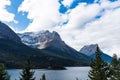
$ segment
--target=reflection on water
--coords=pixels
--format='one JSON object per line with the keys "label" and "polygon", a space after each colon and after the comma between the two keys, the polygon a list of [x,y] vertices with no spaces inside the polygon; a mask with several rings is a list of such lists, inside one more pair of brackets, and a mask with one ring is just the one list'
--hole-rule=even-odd
{"label": "reflection on water", "polygon": [[[45,73],[47,80],[76,80],[77,77],[79,80],[87,80],[88,78],[88,72],[90,69],[90,67],[67,67],[67,70],[51,70],[39,69],[35,69],[35,75],[34,75],[36,78],[36,80],[40,80],[41,76],[41,75]],[[8,71],[8,72],[11,76],[11,80],[16,80],[14,79],[19,80],[21,70],[19,69],[11,69],[6,71]]]}

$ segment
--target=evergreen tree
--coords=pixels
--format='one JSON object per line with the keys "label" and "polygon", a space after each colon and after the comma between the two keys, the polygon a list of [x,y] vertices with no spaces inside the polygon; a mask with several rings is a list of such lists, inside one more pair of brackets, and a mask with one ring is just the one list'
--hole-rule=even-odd
{"label": "evergreen tree", "polygon": [[30,60],[28,59],[25,65],[23,70],[22,71],[21,75],[20,80],[35,80],[35,77],[33,77],[34,73],[34,71],[31,71],[30,64]]}
{"label": "evergreen tree", "polygon": [[5,66],[2,64],[0,64],[0,80],[10,80],[10,77],[5,69]]}
{"label": "evergreen tree", "polygon": [[39,80],[46,80],[45,74],[43,74],[41,79]]}
{"label": "evergreen tree", "polygon": [[116,54],[114,54],[112,58],[112,61],[111,62],[109,72],[110,70],[110,80],[120,80],[120,59],[118,59]]}
{"label": "evergreen tree", "polygon": [[101,55],[101,53],[99,48],[97,45],[96,52],[96,58],[95,59],[91,61],[90,65],[91,69],[89,72],[89,75],[88,75],[91,80],[107,80],[108,66],[108,64],[102,60]]}

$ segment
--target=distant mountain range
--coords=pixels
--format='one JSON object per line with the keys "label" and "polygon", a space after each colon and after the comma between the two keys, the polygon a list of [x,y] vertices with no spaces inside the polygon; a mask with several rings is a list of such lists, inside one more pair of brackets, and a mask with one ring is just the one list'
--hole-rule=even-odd
{"label": "distant mountain range", "polygon": [[53,55],[60,56],[67,58],[69,58],[75,60],[82,60],[89,61],[89,57],[85,55],[80,53],[74,49],[69,46],[63,41],[62,40],[60,37],[60,36],[57,32],[53,31],[54,32],[44,31],[40,32],[42,31],[36,33],[30,32],[19,34],[18,34],[21,39],[23,43],[33,48],[43,49],[41,50],[49,52]]}
{"label": "distant mountain range", "polygon": [[[48,39],[42,38],[46,40],[45,46],[43,50],[35,48],[37,47],[41,47],[38,44],[34,46],[33,44],[32,46],[30,45],[28,46],[22,43],[23,39],[22,42],[18,35],[13,31],[5,24],[1,22],[0,23],[0,63],[4,63],[7,67],[8,68],[19,68],[23,67],[24,64],[26,59],[29,58],[31,59],[32,67],[33,68],[38,68],[52,66],[84,66],[88,65],[89,63],[90,58],[87,56],[78,52],[72,48],[68,46],[61,40],[59,42],[60,36],[55,32],[51,33],[53,35],[54,39],[52,42],[52,40],[47,42],[47,40]],[[50,33],[50,32],[47,31],[46,33]],[[31,41],[31,39],[28,39],[29,40]],[[49,35],[48,38],[50,37]],[[57,44],[52,44],[55,43]],[[26,39],[27,40],[27,36]],[[44,40],[43,41],[44,43]]]}
{"label": "distant mountain range", "polygon": [[[45,31],[35,32],[31,32],[19,33],[17,34],[13,31],[5,24],[1,22],[0,23],[0,63],[4,63],[8,68],[19,68],[23,67],[24,64],[26,59],[29,58],[31,59],[32,67],[33,68],[39,68],[53,66],[85,66],[89,65],[90,60],[95,58],[96,45],[93,45],[85,46],[79,51],[81,52],[76,51],[76,50],[69,46],[63,41],[58,33],[54,31],[53,32]],[[112,61],[110,56],[106,54],[101,51],[103,60],[104,60],[108,62]]]}
{"label": "distant mountain range", "polygon": [[[74,56],[76,56],[76,58],[73,58],[75,60],[77,57],[80,58],[80,56],[76,55],[77,54],[80,54],[81,56],[81,53],[84,54],[83,56],[85,55],[90,57],[90,58],[94,59],[96,54],[95,55],[96,50],[96,46],[97,48],[98,44],[93,44],[84,46],[79,52],[79,53],[77,51],[70,47],[66,44],[65,43],[60,37],[60,36],[57,32],[53,31],[52,33],[48,31],[41,31],[39,32],[34,33],[32,32],[28,32],[20,34],[18,34],[21,39],[23,43],[34,48],[36,48],[46,50],[50,52],[55,53],[57,55],[61,55],[59,56],[63,55],[67,57],[68,57],[67,54],[68,54],[70,58],[71,55],[71,58]],[[102,59],[107,62],[111,62],[111,57],[108,55],[102,52],[102,51],[101,49]],[[76,54],[72,55],[74,54],[73,53],[76,53]]]}
{"label": "distant mountain range", "polygon": [[[95,51],[96,52],[97,45],[99,47],[98,44],[91,44],[91,45],[87,45],[82,48],[81,49],[79,52],[82,53],[94,59],[96,55]],[[101,56],[103,60],[107,62],[110,63],[112,58],[111,58],[112,57],[104,53],[102,50],[99,51],[101,52]],[[99,48],[100,49],[100,48]]]}

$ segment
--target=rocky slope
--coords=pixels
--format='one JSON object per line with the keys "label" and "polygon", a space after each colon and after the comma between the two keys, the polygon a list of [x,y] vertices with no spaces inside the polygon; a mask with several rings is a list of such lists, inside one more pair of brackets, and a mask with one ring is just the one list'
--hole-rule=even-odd
{"label": "rocky slope", "polygon": [[1,22],[0,23],[0,38],[5,38],[10,40],[14,40],[16,42],[20,43],[22,41],[20,39],[15,32],[10,29],[7,25]]}
{"label": "rocky slope", "polygon": [[83,54],[81,54],[74,49],[69,46],[63,41],[62,40],[60,36],[57,32],[53,31],[54,32],[45,31],[41,31],[36,33],[30,32],[28,32],[20,34],[20,33],[18,34],[21,39],[23,43],[34,48],[41,49],[44,51],[48,51],[52,55],[60,56],[65,58],[69,58],[74,60],[78,60],[89,61],[89,60],[88,56],[87,56]]}
{"label": "rocky slope", "polygon": [[[92,45],[87,45],[82,48],[81,49],[79,52],[91,57],[92,58],[94,59],[96,54],[95,54],[97,46],[99,45],[97,44],[90,44]],[[111,58],[112,60],[111,56],[110,56],[106,54],[99,48],[102,55],[101,55],[103,60],[109,63],[110,61],[111,63]]]}
{"label": "rocky slope", "polygon": [[[48,31],[42,31],[40,32],[35,32],[37,33],[30,32],[26,32],[22,34],[18,33],[18,35],[21,39],[23,43],[32,47],[42,49],[46,48],[46,47],[50,46],[50,43],[54,41],[61,42],[63,45],[64,41],[63,43],[58,33],[54,31],[52,33]],[[54,46],[58,47],[57,43],[56,42],[52,44],[54,44]]]}
{"label": "rocky slope", "polygon": [[[79,57],[81,59],[76,58],[71,56],[72,57],[67,57],[68,56],[70,55],[68,55],[66,56],[66,51],[65,53],[64,51],[64,55],[59,55],[57,54],[61,52],[55,52],[48,50],[41,50],[36,48],[32,48],[22,43],[20,39],[15,32],[10,29],[6,24],[2,23],[0,23],[0,63],[4,63],[7,67],[8,68],[23,68],[25,61],[28,58],[30,58],[32,66],[32,68],[45,68],[51,66],[83,66],[88,65],[88,61],[86,59]],[[43,37],[43,38],[41,37],[42,39],[46,39]],[[57,36],[56,39],[58,39]],[[30,40],[29,38],[28,40]]]}

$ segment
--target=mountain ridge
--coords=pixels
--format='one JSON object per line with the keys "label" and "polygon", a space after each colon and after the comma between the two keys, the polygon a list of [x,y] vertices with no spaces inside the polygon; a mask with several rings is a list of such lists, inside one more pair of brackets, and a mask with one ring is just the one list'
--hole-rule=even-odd
{"label": "mountain ridge", "polygon": [[[9,28],[10,27],[3,23],[0,23],[0,33],[1,31],[0,36],[1,36],[0,39],[0,63],[4,63],[5,64],[7,68],[21,68],[25,65],[23,65],[25,62],[26,58],[28,58],[29,57],[31,61],[31,67],[34,68],[41,68],[45,67],[43,68],[50,66],[58,66],[56,65],[65,66],[84,66],[89,65],[89,61],[85,59],[88,57],[84,56],[81,56],[80,59],[79,59],[75,57],[66,57],[69,56],[66,51],[62,54],[65,54],[65,55],[60,55],[58,55],[59,50],[58,52],[55,52],[49,48],[50,50],[47,49],[45,50],[42,49],[42,50],[34,48],[32,48],[22,43],[21,40],[17,34]],[[58,34],[54,32],[54,35],[56,35],[55,40],[56,38],[56,42],[57,41],[61,39],[58,39],[59,35]],[[10,31],[6,33],[2,30],[6,30],[5,29]],[[68,56],[64,56],[66,55],[67,53],[67,55]],[[12,34],[7,34],[10,33]],[[16,38],[18,39],[13,39]],[[17,37],[14,37],[15,36]],[[49,36],[48,37],[49,39]]]}
{"label": "mountain ridge", "polygon": [[49,32],[47,29],[46,31],[32,32],[18,33],[18,35],[21,39],[24,44],[29,45],[36,48],[38,47],[39,49],[43,49],[47,46],[50,46],[46,43],[52,42],[54,40],[58,41],[62,41],[58,33],[54,31],[53,32]]}
{"label": "mountain ridge", "polygon": [[5,38],[10,40],[14,40],[16,42],[21,43],[21,40],[19,36],[18,38],[18,36],[14,31],[13,32],[11,28],[8,28],[10,27],[5,24],[1,22],[0,23],[0,38]]}
{"label": "mountain ridge", "polygon": [[69,46],[63,41],[58,33],[54,31],[53,32],[49,32],[48,30],[46,31],[44,31],[40,32],[42,31],[35,33],[32,32],[19,34],[18,33],[19,37],[21,37],[22,42],[27,45],[32,47],[48,51],[49,52],[54,53],[54,55],[57,55],[66,57],[70,57],[71,59],[75,58],[73,59],[78,59],[78,60],[83,57],[83,60],[85,60],[89,61],[89,57],[83,54],[81,54],[77,51],[71,47]]}
{"label": "mountain ridge", "polygon": [[[95,53],[98,45],[98,47],[100,46],[97,44],[91,44],[89,45],[85,45],[85,46],[81,48],[79,52],[88,56],[94,59],[95,59],[96,55],[96,53]],[[99,48],[100,49],[101,56],[103,60],[109,63],[111,62],[112,58],[112,57],[106,54]]]}

